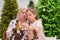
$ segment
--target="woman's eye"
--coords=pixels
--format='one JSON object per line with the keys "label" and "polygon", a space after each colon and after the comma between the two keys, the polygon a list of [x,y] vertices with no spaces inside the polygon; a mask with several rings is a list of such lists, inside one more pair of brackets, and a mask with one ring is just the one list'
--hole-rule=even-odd
{"label": "woman's eye", "polygon": [[31,16],[30,14],[29,16]]}
{"label": "woman's eye", "polygon": [[25,13],[23,12],[22,12],[23,14]]}

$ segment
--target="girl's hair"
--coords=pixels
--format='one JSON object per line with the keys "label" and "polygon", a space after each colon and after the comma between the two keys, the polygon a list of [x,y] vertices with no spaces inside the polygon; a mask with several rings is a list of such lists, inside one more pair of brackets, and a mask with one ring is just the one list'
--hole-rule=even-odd
{"label": "girl's hair", "polygon": [[36,14],[36,19],[39,19],[39,17],[37,13],[34,9],[35,8],[29,8],[26,10],[26,14],[29,10],[30,11],[34,14]]}

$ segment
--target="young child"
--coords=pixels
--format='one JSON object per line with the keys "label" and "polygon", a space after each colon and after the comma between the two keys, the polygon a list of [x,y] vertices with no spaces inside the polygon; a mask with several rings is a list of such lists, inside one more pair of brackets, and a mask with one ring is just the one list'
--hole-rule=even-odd
{"label": "young child", "polygon": [[[29,37],[29,40],[33,40],[31,39],[36,40],[45,40],[45,36],[43,30],[42,20],[40,19],[39,21],[37,15],[34,9],[28,8],[30,9],[27,9],[26,13],[27,17],[28,22],[29,20],[29,26],[27,23],[23,23],[22,26],[27,28],[29,31],[29,35],[28,33]],[[36,37],[37,34],[38,39],[35,39],[33,38],[35,34]],[[35,29],[35,33],[34,32]]]}

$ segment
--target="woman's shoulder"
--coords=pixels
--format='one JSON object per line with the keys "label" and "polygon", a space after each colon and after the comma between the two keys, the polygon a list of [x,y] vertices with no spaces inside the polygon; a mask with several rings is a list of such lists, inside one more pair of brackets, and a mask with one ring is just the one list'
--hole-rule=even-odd
{"label": "woman's shoulder", "polygon": [[16,19],[14,19],[10,21],[10,23],[15,24],[16,23]]}

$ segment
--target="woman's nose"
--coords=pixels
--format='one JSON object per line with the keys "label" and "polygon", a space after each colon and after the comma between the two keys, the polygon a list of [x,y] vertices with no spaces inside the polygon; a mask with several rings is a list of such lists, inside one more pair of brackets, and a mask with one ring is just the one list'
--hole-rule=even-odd
{"label": "woman's nose", "polygon": [[23,15],[26,16],[25,12]]}
{"label": "woman's nose", "polygon": [[23,14],[24,17],[26,17],[26,14]]}
{"label": "woman's nose", "polygon": [[25,16],[25,13],[24,14]]}

